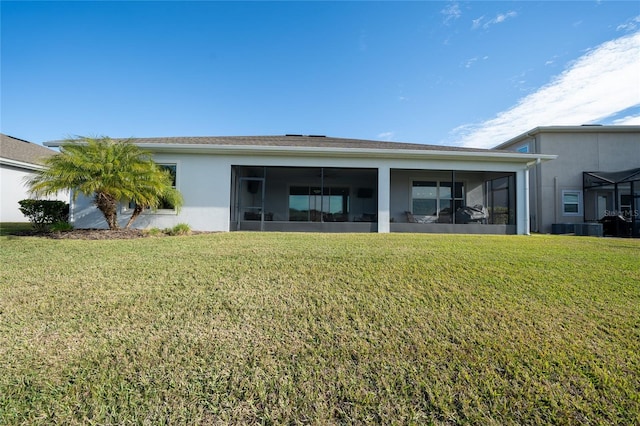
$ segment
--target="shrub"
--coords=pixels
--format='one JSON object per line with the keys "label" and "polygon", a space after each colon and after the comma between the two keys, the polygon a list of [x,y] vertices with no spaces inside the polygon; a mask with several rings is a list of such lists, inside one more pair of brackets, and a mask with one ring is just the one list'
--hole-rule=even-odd
{"label": "shrub", "polygon": [[69,231],[73,230],[73,225],[65,221],[60,221],[62,222],[57,222],[51,225],[50,230],[54,232],[62,232]]}
{"label": "shrub", "polygon": [[191,234],[191,229],[189,225],[185,223],[181,223],[176,225],[169,231],[170,236],[171,235],[187,235]]}
{"label": "shrub", "polygon": [[68,221],[69,211],[69,204],[62,201],[43,200],[31,199],[19,200],[20,210],[29,220],[35,229],[39,231],[47,230],[50,226],[56,223]]}
{"label": "shrub", "polygon": [[165,233],[164,231],[156,227],[152,227],[154,228],[149,228],[143,231],[148,235],[151,236],[159,236]]}

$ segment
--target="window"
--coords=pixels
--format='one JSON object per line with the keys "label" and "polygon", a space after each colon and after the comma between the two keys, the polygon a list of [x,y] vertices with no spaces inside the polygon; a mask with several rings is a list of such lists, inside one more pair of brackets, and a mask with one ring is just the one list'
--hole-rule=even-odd
{"label": "window", "polygon": [[289,221],[312,221],[316,222],[323,221],[347,221],[349,210],[349,188],[340,188],[326,187],[322,189],[319,187],[295,186],[290,188],[289,203]]}
{"label": "window", "polygon": [[437,216],[438,208],[438,183],[435,181],[414,181],[412,191],[412,213],[415,215]]}
{"label": "window", "polygon": [[[177,164],[157,164],[161,170],[167,170],[172,178],[172,187],[175,188],[177,187]],[[175,212],[175,207],[166,200],[162,199],[160,203],[156,212],[161,210],[164,211],[163,213]],[[124,212],[129,211],[134,209],[136,203],[130,202],[121,208]],[[148,211],[151,209],[145,209]]]}
{"label": "window", "polygon": [[412,214],[422,216],[428,216],[450,220],[453,212],[464,205],[464,186],[462,182],[450,182],[428,181],[413,181],[412,188]]}
{"label": "window", "polygon": [[567,190],[563,190],[562,193],[562,211],[564,216],[578,216],[582,214],[581,208],[582,200],[582,191]]}
{"label": "window", "polygon": [[529,151],[529,145],[523,145],[519,147],[516,150],[521,153],[528,153]]}
{"label": "window", "polygon": [[[159,168],[162,170],[168,171],[172,179],[172,186],[175,190],[177,182],[177,164],[158,164]],[[175,206],[174,206],[167,201],[163,199],[159,205],[158,210],[175,210]]]}

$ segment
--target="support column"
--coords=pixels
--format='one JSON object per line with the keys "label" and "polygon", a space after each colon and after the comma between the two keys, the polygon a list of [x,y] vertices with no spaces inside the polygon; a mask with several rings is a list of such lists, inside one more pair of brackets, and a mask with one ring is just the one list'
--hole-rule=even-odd
{"label": "support column", "polygon": [[528,168],[516,172],[516,210],[517,214],[516,219],[516,233],[519,235],[530,235],[529,187],[529,171]]}
{"label": "support column", "polygon": [[389,210],[390,202],[390,168],[387,166],[378,167],[378,215],[377,213],[378,221],[378,233],[390,233],[390,214]]}

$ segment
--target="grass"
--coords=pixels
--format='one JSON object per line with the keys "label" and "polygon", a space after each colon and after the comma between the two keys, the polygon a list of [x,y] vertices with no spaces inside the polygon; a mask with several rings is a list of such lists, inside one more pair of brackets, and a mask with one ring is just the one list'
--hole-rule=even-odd
{"label": "grass", "polygon": [[13,234],[17,232],[29,231],[34,229],[32,224],[28,222],[0,222],[0,236],[5,236]]}
{"label": "grass", "polygon": [[553,236],[365,235],[229,233],[155,239],[87,241],[0,236],[0,424],[541,424],[640,424],[640,240]]}

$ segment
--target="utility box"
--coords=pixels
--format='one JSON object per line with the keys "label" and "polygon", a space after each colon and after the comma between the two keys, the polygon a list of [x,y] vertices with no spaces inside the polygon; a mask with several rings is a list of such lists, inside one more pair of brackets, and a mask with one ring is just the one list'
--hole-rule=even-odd
{"label": "utility box", "polygon": [[580,236],[592,236],[603,237],[603,225],[600,223],[581,223],[574,225],[574,231],[575,235]]}

